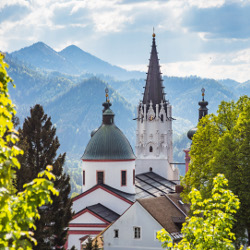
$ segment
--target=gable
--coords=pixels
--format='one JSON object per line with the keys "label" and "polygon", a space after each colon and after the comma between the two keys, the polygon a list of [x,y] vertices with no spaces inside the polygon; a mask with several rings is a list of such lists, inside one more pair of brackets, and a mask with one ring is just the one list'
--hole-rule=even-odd
{"label": "gable", "polygon": [[125,199],[116,194],[109,190],[108,190],[101,186],[97,186],[80,195],[73,199],[73,211],[78,212],[84,208],[88,206],[95,205],[95,204],[100,203],[110,209],[119,214],[122,214],[125,210],[131,206],[132,202]]}
{"label": "gable", "polygon": [[89,211],[88,210],[84,210],[81,214],[81,211],[77,217],[77,213],[76,216],[72,221],[71,219],[70,224],[104,224],[108,223],[104,220],[100,218]]}
{"label": "gable", "polygon": [[[161,244],[156,238],[156,232],[162,229],[162,226],[136,201],[124,214],[106,229],[103,234],[104,242],[104,248],[110,245],[114,247],[109,249],[138,249],[136,248],[145,249],[162,249]],[[138,227],[141,228],[141,239],[134,239],[134,227]],[[114,238],[114,230],[119,230],[119,238]]]}

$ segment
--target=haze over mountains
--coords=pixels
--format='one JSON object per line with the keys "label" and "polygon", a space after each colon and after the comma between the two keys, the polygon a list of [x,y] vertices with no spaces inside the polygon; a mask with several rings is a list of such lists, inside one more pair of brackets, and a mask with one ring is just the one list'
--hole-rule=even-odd
{"label": "haze over mountains", "polygon": [[142,73],[134,71],[129,72],[119,67],[110,64],[82,50],[75,45],[71,45],[59,52],[57,52],[47,45],[41,42],[38,42],[30,46],[11,53],[13,57],[25,62],[38,68],[45,69],[49,71],[58,71],[66,74],[73,75],[79,75],[88,73],[97,74],[101,74],[108,75],[116,77],[120,79],[127,79],[137,77],[142,77]]}
{"label": "haze over mountains", "polygon": [[[104,89],[108,86],[110,90],[110,96],[112,104],[112,108],[116,115],[115,122],[128,138],[134,148],[136,123],[133,119],[136,118],[136,107],[142,97],[146,76],[146,72],[129,71],[110,64],[88,53],[73,45],[69,46],[61,51],[57,52],[42,42],[39,42],[30,46],[6,55],[6,61],[10,66],[8,70],[16,85],[16,89],[9,88],[12,99],[16,105],[21,122],[29,113],[30,108],[37,103],[43,105],[46,113],[52,117],[52,121],[57,128],[57,132],[61,145],[61,152],[67,152],[68,158],[79,160],[90,138],[90,132],[101,124],[102,103],[105,99]],[[177,139],[177,135],[181,135],[197,124],[198,116],[198,103],[201,99],[201,87],[206,88],[205,98],[209,103],[209,113],[216,112],[219,103],[223,100],[237,100],[240,95],[250,95],[250,81],[242,83],[228,79],[224,80],[204,79],[195,76],[185,77],[173,77],[163,76],[166,96],[173,108],[173,117],[177,119],[172,123],[176,140],[175,147],[175,161],[184,161],[182,150],[187,146],[188,140],[185,134]]]}

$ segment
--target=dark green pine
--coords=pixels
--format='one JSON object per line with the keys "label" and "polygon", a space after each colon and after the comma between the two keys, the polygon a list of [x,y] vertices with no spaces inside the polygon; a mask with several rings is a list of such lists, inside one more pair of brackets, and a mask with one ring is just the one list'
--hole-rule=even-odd
{"label": "dark green pine", "polygon": [[24,150],[24,154],[18,158],[21,164],[21,169],[17,171],[16,182],[15,184],[18,191],[22,191],[24,184],[31,181],[36,178],[38,173],[46,169],[47,165],[53,165],[53,173],[56,177],[54,184],[55,188],[60,191],[59,196],[52,196],[53,203],[39,208],[39,212],[41,217],[35,224],[37,228],[34,234],[38,244],[32,248],[35,250],[62,249],[66,241],[68,223],[72,218],[72,214],[71,210],[72,202],[70,198],[68,197],[70,192],[69,176],[63,172],[63,165],[65,161],[65,153],[61,155],[57,156],[57,151],[60,145],[57,137],[56,136],[56,128],[52,125],[51,118],[44,114],[43,106],[36,104],[30,111],[30,116],[25,119],[22,129],[19,130],[20,134],[20,139],[19,146]]}

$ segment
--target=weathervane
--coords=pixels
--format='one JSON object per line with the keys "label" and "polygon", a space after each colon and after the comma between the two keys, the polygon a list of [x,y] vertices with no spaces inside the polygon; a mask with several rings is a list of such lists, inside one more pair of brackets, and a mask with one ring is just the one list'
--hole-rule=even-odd
{"label": "weathervane", "polygon": [[152,35],[154,39],[155,35],[154,28],[153,26],[153,35]]}

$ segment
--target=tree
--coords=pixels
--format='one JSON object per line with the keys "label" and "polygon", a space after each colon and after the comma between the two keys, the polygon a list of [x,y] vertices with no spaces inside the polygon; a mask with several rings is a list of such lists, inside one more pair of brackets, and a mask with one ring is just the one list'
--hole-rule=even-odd
{"label": "tree", "polygon": [[53,204],[47,206],[43,206],[38,209],[41,216],[40,220],[36,221],[36,229],[35,234],[38,244],[34,249],[46,249],[62,248],[67,240],[67,226],[72,217],[71,207],[72,203],[71,199],[68,197],[70,192],[69,176],[63,172],[63,166],[65,159],[65,153],[57,157],[57,151],[60,145],[58,139],[55,135],[56,133],[56,129],[51,122],[51,118],[45,115],[42,106],[36,104],[30,111],[30,117],[26,118],[23,125],[23,128],[19,130],[20,134],[20,142],[19,146],[24,150],[25,154],[19,157],[19,160],[23,168],[17,171],[16,180],[16,187],[20,192],[23,188],[24,183],[28,182],[33,179],[36,174],[46,168],[46,165],[53,165],[53,173],[56,177],[54,183],[55,187],[60,191],[60,196],[52,196]]}
{"label": "tree", "polygon": [[53,195],[58,195],[58,191],[53,187],[53,183],[49,180],[55,178],[51,172],[51,166],[47,166],[47,169],[41,172],[29,183],[25,184],[22,192],[16,192],[13,186],[13,179],[16,173],[16,169],[20,169],[20,164],[17,159],[17,156],[23,153],[15,144],[18,140],[17,131],[14,130],[13,117],[16,113],[14,106],[8,94],[8,83],[13,81],[8,75],[6,69],[8,66],[4,61],[4,56],[0,52],[0,212],[0,249],[8,249],[12,250],[17,249],[32,249],[32,245],[31,242],[36,245],[36,240],[31,229],[35,230],[36,228],[34,223],[35,219],[39,219],[38,207],[42,206],[52,201],[50,196],[52,191]]}
{"label": "tree", "polygon": [[96,238],[93,248],[93,250],[98,250],[99,249],[97,240]]}
{"label": "tree", "polygon": [[92,250],[93,249],[92,244],[93,242],[90,236],[88,237],[88,241],[87,241],[84,249],[87,250]]}
{"label": "tree", "polygon": [[183,239],[177,244],[173,245],[171,237],[164,229],[158,232],[157,237],[163,243],[162,246],[167,249],[184,250],[194,249],[201,250],[207,250],[211,249],[218,250],[225,250],[236,249],[232,242],[235,238],[235,234],[231,232],[234,220],[234,215],[239,208],[240,204],[238,197],[231,191],[227,189],[228,183],[227,179],[222,174],[218,174],[213,180],[212,190],[208,199],[204,199],[199,191],[193,188],[188,197],[191,202],[191,211],[193,215],[189,218],[187,217],[182,229]]}
{"label": "tree", "polygon": [[250,239],[250,181],[250,168],[249,164],[250,160],[250,100],[248,96],[243,96],[235,103],[234,101],[228,102],[223,101],[220,105],[216,115],[208,115],[201,120],[198,125],[198,129],[193,138],[190,154],[191,158],[191,163],[188,171],[182,183],[184,187],[184,197],[185,199],[193,186],[200,191],[204,197],[211,192],[213,178],[219,173],[223,173],[229,182],[229,189],[233,191],[240,198],[241,206],[236,216],[237,223],[235,223],[234,230],[237,240],[237,244],[243,243],[246,238],[246,228],[248,232],[248,239]]}

